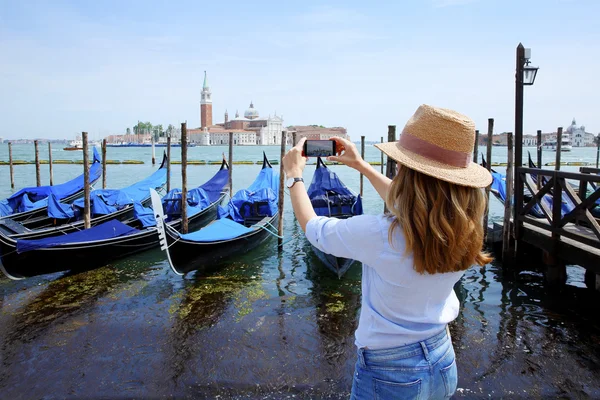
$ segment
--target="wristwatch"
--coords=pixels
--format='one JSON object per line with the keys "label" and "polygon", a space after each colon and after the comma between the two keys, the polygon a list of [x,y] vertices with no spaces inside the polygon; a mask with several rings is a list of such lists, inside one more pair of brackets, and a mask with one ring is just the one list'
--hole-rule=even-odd
{"label": "wristwatch", "polygon": [[287,188],[291,188],[296,182],[304,182],[303,178],[301,177],[292,177],[286,179],[286,184]]}

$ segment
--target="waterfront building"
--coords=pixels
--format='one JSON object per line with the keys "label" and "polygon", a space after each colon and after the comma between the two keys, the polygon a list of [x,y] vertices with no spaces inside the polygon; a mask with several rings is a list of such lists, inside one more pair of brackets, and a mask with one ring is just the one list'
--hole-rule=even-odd
{"label": "waterfront building", "polygon": [[328,140],[333,137],[340,137],[345,139],[350,140],[350,136],[347,134],[347,130],[342,127],[334,127],[328,128],[323,126],[311,125],[306,126],[292,126],[288,127],[288,132],[296,132],[296,140],[299,140],[304,137],[310,140]]}
{"label": "waterfront building", "polygon": [[212,101],[212,94],[209,86],[207,82],[206,70],[201,94],[200,109],[200,127],[197,129],[188,129],[188,133],[191,141],[199,145],[205,146],[214,145],[229,145],[229,133],[232,132],[233,136],[234,145],[281,145],[281,131],[286,130],[283,126],[283,117],[275,113],[265,118],[261,118],[259,112],[254,106],[253,102],[250,102],[249,108],[245,110],[243,117],[236,111],[235,117],[230,120],[227,109],[224,113],[224,122],[213,124]]}
{"label": "waterfront building", "polygon": [[573,147],[579,147],[594,146],[594,134],[585,132],[585,125],[578,126],[574,117],[571,124],[568,128],[567,126],[566,132],[570,137]]}

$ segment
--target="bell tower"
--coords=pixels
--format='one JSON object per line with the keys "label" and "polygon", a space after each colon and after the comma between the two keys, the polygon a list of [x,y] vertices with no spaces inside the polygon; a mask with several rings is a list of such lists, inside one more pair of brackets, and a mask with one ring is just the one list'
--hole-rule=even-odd
{"label": "bell tower", "polygon": [[201,96],[200,110],[201,112],[201,128],[203,129],[207,127],[212,126],[212,103],[211,92],[209,87],[207,83],[207,78],[206,71],[204,71],[204,81]]}

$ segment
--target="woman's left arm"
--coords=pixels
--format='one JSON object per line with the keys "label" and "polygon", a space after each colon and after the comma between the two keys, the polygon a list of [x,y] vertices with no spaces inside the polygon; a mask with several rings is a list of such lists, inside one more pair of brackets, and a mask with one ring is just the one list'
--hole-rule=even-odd
{"label": "woman's left arm", "polygon": [[[290,194],[295,215],[309,242],[314,246],[324,252],[339,257],[344,257],[368,263],[369,258],[376,254],[383,241],[378,218],[374,216],[363,215],[341,220],[336,218],[318,217],[315,212],[303,182],[296,182],[290,189]],[[302,149],[305,139],[303,139],[283,157],[283,165],[287,178],[301,177],[306,163],[306,158],[302,156]]]}
{"label": "woman's left arm", "polygon": [[[297,219],[303,231],[306,231],[306,225],[311,219],[317,217],[307,193],[306,188],[303,182],[297,182],[289,189],[293,208]],[[282,161],[286,178],[291,178],[302,177],[303,171],[306,164],[306,157],[302,156],[302,149],[306,138],[302,138],[284,157]]]}

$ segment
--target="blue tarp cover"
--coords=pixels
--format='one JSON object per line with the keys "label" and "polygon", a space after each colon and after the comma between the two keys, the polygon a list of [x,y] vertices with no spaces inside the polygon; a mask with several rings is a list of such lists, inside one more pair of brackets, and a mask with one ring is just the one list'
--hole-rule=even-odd
{"label": "blue tarp cover", "polygon": [[337,174],[326,167],[319,158],[317,161],[317,168],[315,172],[311,183],[308,189],[308,194],[316,214],[320,216],[353,215],[363,215],[363,210],[361,197],[356,195],[349,189],[345,185],[338,177]]}
{"label": "blue tarp cover", "polygon": [[[24,188],[15,193],[7,199],[4,207],[0,207],[0,216],[8,215],[46,206],[48,195],[53,194],[59,201],[74,194],[81,190],[84,185],[83,174],[70,181],[54,186],[45,186]],[[96,148],[93,148],[93,162],[90,168],[90,184],[99,179],[101,172],[101,160]]]}
{"label": "blue tarp cover", "polygon": [[[166,180],[166,168],[160,168],[147,178],[123,189],[103,189],[95,190],[90,193],[90,212],[92,217],[102,215],[110,214],[119,210],[128,205],[130,205],[137,201],[141,202],[149,197],[149,188],[157,189],[165,184]],[[74,217],[71,212],[63,212],[62,207],[55,207],[55,205],[50,204],[48,208],[48,215],[55,218],[66,219]],[[84,207],[84,199],[80,198],[74,202],[70,207],[76,216],[80,214]]]}
{"label": "blue tarp cover", "polygon": [[115,220],[112,220],[88,229],[61,236],[32,240],[17,240],[17,252],[21,253],[42,248],[50,248],[66,244],[96,241],[111,238],[125,236],[139,231],[138,230]]}
{"label": "blue tarp cover", "polygon": [[224,187],[228,184],[229,178],[229,169],[221,169],[207,182],[200,186],[208,196],[211,204],[218,200]]}
{"label": "blue tarp cover", "polygon": [[[168,221],[180,218],[181,214],[181,189],[173,189],[162,198],[163,209]],[[201,187],[190,190],[187,194],[188,216],[194,215],[202,210],[211,204],[209,196]]]}
{"label": "blue tarp cover", "polygon": [[71,205],[67,204],[62,204],[55,196],[51,194],[48,200],[48,207],[47,212],[49,217],[57,219],[64,219],[65,217],[70,218],[74,217],[75,213]]}
{"label": "blue tarp cover", "polygon": [[[237,222],[244,223],[244,217],[274,216],[277,212],[278,206],[279,174],[271,168],[267,167],[262,169],[253,183],[247,189],[243,189],[239,191],[233,196],[225,207],[219,206],[218,215],[218,219],[229,218]],[[254,210],[254,204],[258,202],[266,202],[266,204],[257,206],[258,210]]]}
{"label": "blue tarp cover", "polygon": [[156,226],[156,221],[153,214],[153,209],[145,207],[139,202],[134,202],[134,217],[141,222],[144,227]]}
{"label": "blue tarp cover", "polygon": [[[502,202],[506,202],[506,186],[505,175],[496,172],[492,172],[493,181],[491,187],[491,189],[497,192],[499,197]],[[575,208],[575,206],[568,196],[564,195],[562,199],[561,213],[562,217]],[[553,195],[547,194],[542,197],[541,201],[549,210],[553,210]],[[537,204],[531,209],[530,213],[537,218],[543,218],[544,214],[540,206]]]}
{"label": "blue tarp cover", "polygon": [[506,199],[506,189],[505,176],[501,174],[496,172],[491,172],[493,180],[492,182],[491,189],[497,192],[499,196],[503,203]]}
{"label": "blue tarp cover", "polygon": [[[195,215],[203,210],[219,199],[224,188],[228,184],[229,176],[229,169],[221,169],[208,181],[204,184],[196,188],[189,191],[187,195],[188,207],[188,217]],[[181,217],[181,189],[173,189],[163,197],[162,201],[163,207],[163,212],[166,214],[166,223]],[[155,226],[156,224],[151,208],[144,207],[138,202],[134,204],[134,212],[135,218],[141,221],[144,227]]]}
{"label": "blue tarp cover", "polygon": [[243,225],[233,221],[230,219],[226,218],[224,219],[220,219],[213,222],[209,225],[203,228],[198,231],[186,234],[182,234],[180,238],[196,242],[212,242],[232,239],[251,232],[255,229],[248,228]]}

